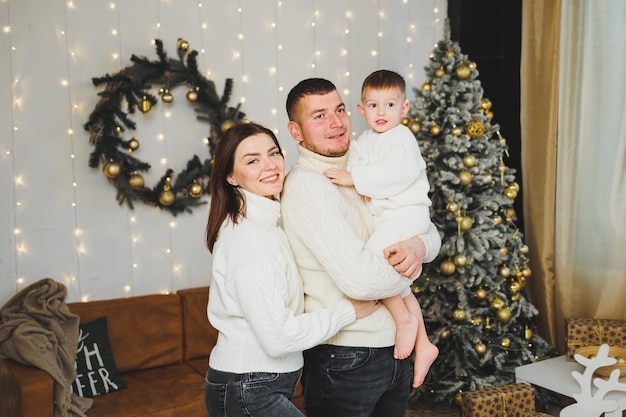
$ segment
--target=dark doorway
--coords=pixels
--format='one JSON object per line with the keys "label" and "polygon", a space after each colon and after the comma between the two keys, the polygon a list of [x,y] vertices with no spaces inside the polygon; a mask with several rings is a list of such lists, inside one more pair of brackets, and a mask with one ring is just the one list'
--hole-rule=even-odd
{"label": "dark doorway", "polygon": [[524,232],[523,215],[523,194],[521,164],[520,97],[520,66],[521,46],[522,0],[448,0],[448,15],[450,23],[452,40],[458,42],[462,52],[478,65],[479,79],[484,90],[484,97],[491,99],[494,116],[492,122],[500,125],[500,131],[509,146],[509,158],[505,159],[505,164],[510,167],[516,169],[516,180],[520,185],[520,190],[514,204],[517,215],[516,224],[521,232]]}

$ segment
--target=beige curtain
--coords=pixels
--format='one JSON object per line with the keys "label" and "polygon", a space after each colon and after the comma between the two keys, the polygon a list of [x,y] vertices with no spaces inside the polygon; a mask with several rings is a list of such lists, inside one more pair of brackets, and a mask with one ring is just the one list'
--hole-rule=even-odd
{"label": "beige curtain", "polygon": [[622,0],[568,0],[564,1],[526,0],[523,4],[522,62],[521,71],[522,97],[522,167],[526,197],[524,202],[527,242],[531,250],[533,275],[531,281],[533,300],[541,312],[540,332],[563,352],[565,348],[565,317],[626,318],[626,304],[623,299],[626,288],[626,91],[626,3]]}

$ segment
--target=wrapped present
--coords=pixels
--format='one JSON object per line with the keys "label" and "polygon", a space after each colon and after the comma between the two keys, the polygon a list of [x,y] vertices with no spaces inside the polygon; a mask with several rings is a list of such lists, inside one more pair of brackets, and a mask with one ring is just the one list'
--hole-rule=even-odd
{"label": "wrapped present", "polygon": [[578,318],[566,318],[567,342],[567,357],[568,361],[574,361],[574,355],[577,349],[586,346],[599,346],[605,343],[611,346],[626,348],[626,320],[606,319]]}
{"label": "wrapped present", "polygon": [[532,386],[522,383],[515,383],[502,386],[482,389],[464,393],[462,396],[461,407],[461,417],[521,417],[523,412],[534,412],[535,408],[535,390]]}

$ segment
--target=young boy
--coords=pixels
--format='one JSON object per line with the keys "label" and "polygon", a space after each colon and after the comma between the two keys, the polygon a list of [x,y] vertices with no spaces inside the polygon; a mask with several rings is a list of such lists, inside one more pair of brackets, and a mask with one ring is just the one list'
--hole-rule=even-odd
{"label": "young boy", "polygon": [[[405,92],[406,86],[402,76],[392,71],[380,70],[372,73],[362,82],[361,101],[356,107],[370,128],[351,144],[347,172],[332,167],[323,173],[334,184],[355,187],[359,194],[365,196],[375,222],[375,229],[367,244],[367,248],[374,253],[382,254],[384,248],[398,241],[426,233],[430,224],[429,206],[431,202],[428,196],[429,185],[425,170],[426,165],[422,157],[415,137],[407,127],[401,124],[401,119],[407,114],[409,107]],[[414,388],[421,385],[432,363],[438,355],[438,348],[430,342],[424,328],[420,305],[408,286],[400,295],[382,300],[395,320],[397,330],[394,356],[398,359],[409,357],[414,347],[416,355]]]}

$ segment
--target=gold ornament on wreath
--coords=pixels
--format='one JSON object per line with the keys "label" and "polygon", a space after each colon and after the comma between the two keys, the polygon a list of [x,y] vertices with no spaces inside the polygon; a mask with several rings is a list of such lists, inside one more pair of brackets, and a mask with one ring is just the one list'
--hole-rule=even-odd
{"label": "gold ornament on wreath", "polygon": [[[232,94],[233,80],[227,78],[221,98],[217,93],[214,82],[199,74],[196,51],[190,51],[190,43],[182,38],[177,41],[177,59],[168,57],[160,39],[154,39],[158,61],[132,55],[131,64],[115,74],[91,79],[95,87],[103,87],[96,105],[84,127],[90,136],[89,141],[94,147],[89,159],[89,167],[96,168],[102,164],[104,175],[117,190],[116,198],[120,205],[126,203],[132,210],[134,202],[140,202],[160,208],[174,215],[183,212],[191,212],[193,207],[207,203],[199,198],[208,191],[214,147],[226,128],[243,121],[245,114],[240,111],[240,104],[233,108],[227,105]],[[208,157],[202,161],[196,154],[187,161],[186,166],[177,173],[168,168],[153,187],[146,186],[142,173],[150,170],[151,165],[136,157],[141,153],[139,140],[135,136],[136,122],[129,117],[137,111],[146,116],[158,103],[157,96],[150,92],[152,85],[156,85],[162,102],[168,105],[174,105],[173,90],[179,86],[186,86],[187,105],[191,104],[198,120],[208,123]],[[127,130],[134,132],[129,140],[124,135]]]}

